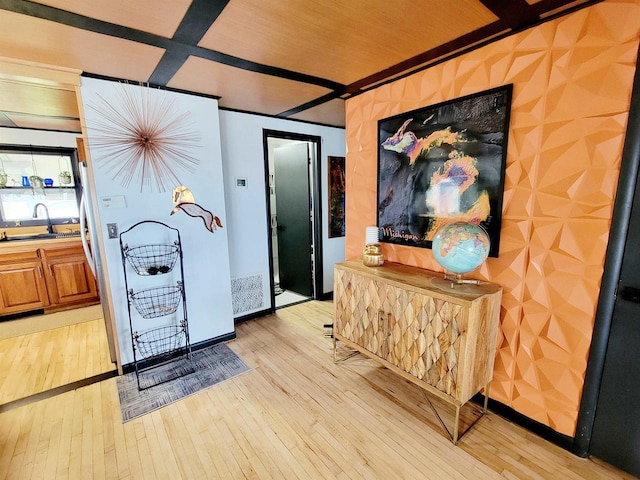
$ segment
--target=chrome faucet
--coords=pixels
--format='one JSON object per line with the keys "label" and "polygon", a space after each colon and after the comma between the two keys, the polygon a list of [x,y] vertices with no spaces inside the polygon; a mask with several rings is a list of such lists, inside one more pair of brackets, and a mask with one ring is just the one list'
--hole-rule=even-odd
{"label": "chrome faucet", "polygon": [[53,227],[47,206],[43,203],[37,203],[34,208],[33,214],[33,218],[37,218],[38,212],[38,207],[40,206],[44,207],[46,215],[47,221],[47,229],[49,234],[53,234]]}

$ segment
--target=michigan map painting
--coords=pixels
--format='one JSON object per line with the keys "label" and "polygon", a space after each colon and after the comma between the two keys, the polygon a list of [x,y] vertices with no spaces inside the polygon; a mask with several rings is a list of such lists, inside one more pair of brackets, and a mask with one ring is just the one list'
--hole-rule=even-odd
{"label": "michigan map painting", "polygon": [[461,221],[479,225],[486,230],[491,241],[490,256],[498,256],[512,85],[508,85],[379,120],[378,128],[378,224],[381,242],[429,248],[438,229],[449,223]]}

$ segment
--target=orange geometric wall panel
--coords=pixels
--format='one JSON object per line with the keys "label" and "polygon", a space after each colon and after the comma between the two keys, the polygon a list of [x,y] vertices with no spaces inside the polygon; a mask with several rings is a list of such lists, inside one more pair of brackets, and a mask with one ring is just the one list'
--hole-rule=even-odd
{"label": "orange geometric wall panel", "polygon": [[[377,190],[377,121],[397,114],[507,84],[514,84],[508,145],[506,179],[499,258],[490,258],[474,275],[503,286],[501,326],[491,397],[567,436],[574,435],[593,327],[621,158],[638,48],[640,20],[640,1],[605,1],[496,42],[347,100],[347,221],[346,244],[348,259],[360,257],[365,241],[365,227],[376,224]],[[441,271],[430,250],[382,243],[383,254],[389,261]]]}

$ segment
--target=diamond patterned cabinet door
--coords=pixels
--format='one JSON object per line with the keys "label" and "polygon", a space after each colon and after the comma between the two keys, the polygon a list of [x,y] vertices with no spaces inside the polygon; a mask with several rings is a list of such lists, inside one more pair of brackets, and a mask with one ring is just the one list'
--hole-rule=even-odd
{"label": "diamond patterned cabinet door", "polygon": [[456,391],[460,348],[463,337],[462,332],[466,331],[466,310],[459,304],[397,287],[392,288],[405,294],[396,296],[402,298],[397,314],[389,317],[388,330],[388,347],[387,360],[415,377],[428,383],[446,394],[458,397],[460,392]]}
{"label": "diamond patterned cabinet door", "polygon": [[335,283],[343,286],[341,298],[334,298],[334,303],[337,314],[334,326],[334,331],[358,344],[363,346],[368,351],[382,358],[386,357],[386,340],[387,330],[383,326],[386,319],[382,314],[382,300],[388,298],[386,285],[370,278],[364,281],[352,272],[346,271],[336,271]]}
{"label": "diamond patterned cabinet door", "polygon": [[498,329],[502,289],[497,285],[483,281],[478,285],[453,285],[440,274],[426,270],[392,263],[379,267],[367,267],[355,260],[335,265],[334,278],[334,300],[335,310],[334,333],[336,339],[374,359],[430,392],[457,406],[464,404],[474,395],[488,385],[492,378]]}

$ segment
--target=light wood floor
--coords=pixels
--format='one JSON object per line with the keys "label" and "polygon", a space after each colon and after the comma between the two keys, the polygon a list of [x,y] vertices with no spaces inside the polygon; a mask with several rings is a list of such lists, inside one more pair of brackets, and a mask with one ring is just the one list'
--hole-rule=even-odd
{"label": "light wood floor", "polygon": [[114,370],[115,366],[110,359],[104,323],[102,318],[75,324],[0,340],[0,405],[80,380]]}
{"label": "light wood floor", "polygon": [[323,336],[323,323],[330,323],[333,305],[328,302],[310,302],[279,310],[276,315],[237,325],[237,339],[228,344],[253,370],[125,424],[121,420],[115,378],[0,414],[0,478],[143,479],[418,479],[632,479],[613,468],[579,458],[492,414],[486,416],[454,447],[446,437],[430,411],[421,390],[360,356],[338,365],[332,362],[331,340]]}
{"label": "light wood floor", "polygon": [[103,318],[102,306],[99,304],[90,306],[70,309],[46,314],[27,316],[12,320],[0,322],[0,340],[23,335],[40,332],[84,322]]}

